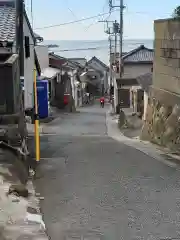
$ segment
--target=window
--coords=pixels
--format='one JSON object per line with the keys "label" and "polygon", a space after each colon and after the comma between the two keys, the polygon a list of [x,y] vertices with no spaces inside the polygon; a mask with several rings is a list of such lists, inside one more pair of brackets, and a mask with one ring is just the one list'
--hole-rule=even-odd
{"label": "window", "polygon": [[29,37],[27,36],[25,36],[25,57],[28,58],[30,57],[30,44]]}

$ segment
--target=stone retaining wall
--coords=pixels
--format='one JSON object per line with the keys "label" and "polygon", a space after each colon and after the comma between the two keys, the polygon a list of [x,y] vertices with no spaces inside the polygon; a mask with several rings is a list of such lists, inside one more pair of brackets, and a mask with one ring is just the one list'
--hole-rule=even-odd
{"label": "stone retaining wall", "polygon": [[141,139],[150,141],[159,145],[164,146],[176,151],[180,151],[180,95],[175,94],[162,89],[152,87],[150,90],[150,97],[148,105],[146,120],[143,126],[141,135]]}

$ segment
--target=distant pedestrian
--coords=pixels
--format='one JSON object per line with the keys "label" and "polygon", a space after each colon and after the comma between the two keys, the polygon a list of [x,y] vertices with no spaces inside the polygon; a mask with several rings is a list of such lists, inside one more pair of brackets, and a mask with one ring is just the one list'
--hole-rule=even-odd
{"label": "distant pedestrian", "polygon": [[87,92],[86,95],[86,104],[89,104],[90,98],[90,93]]}
{"label": "distant pedestrian", "polygon": [[104,107],[105,99],[103,95],[100,99],[100,103],[101,107]]}

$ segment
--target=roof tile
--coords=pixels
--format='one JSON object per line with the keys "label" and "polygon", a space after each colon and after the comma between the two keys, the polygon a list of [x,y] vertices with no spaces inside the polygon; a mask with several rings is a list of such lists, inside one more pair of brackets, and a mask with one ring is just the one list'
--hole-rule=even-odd
{"label": "roof tile", "polygon": [[154,51],[151,49],[149,49],[145,47],[142,44],[141,46],[136,49],[135,49],[130,52],[129,52],[123,56],[124,62],[124,63],[133,62],[152,62],[154,57]]}
{"label": "roof tile", "polygon": [[15,8],[4,6],[0,6],[0,41],[14,42],[16,33],[16,13]]}

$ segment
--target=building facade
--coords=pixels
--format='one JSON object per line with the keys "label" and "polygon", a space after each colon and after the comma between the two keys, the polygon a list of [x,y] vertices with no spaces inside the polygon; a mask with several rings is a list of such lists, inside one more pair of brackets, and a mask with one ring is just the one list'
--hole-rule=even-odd
{"label": "building facade", "polygon": [[155,48],[155,52],[153,70],[153,84],[150,91],[150,98],[147,111],[146,120],[143,127],[142,132],[141,138],[149,140],[164,146],[176,149],[180,147],[180,80],[180,23],[179,19],[164,19],[162,20],[156,20],[154,24],[155,37],[154,44]]}
{"label": "building facade", "polygon": [[[24,103],[25,109],[34,107],[33,106],[33,86],[34,74],[36,54],[35,53],[34,46],[36,42],[36,39],[32,30],[31,25],[28,18],[26,13],[24,9],[24,24],[23,28],[24,34],[24,77],[25,75],[24,82]],[[8,0],[4,1],[0,1],[0,53],[17,53],[16,42],[16,16],[15,1],[11,0],[7,1]],[[38,72],[39,74],[39,70],[38,68]]]}
{"label": "building facade", "polygon": [[137,81],[137,77],[151,72],[153,64],[154,52],[152,49],[147,48],[143,45],[140,45],[139,47],[123,55],[122,60],[123,61],[122,78],[120,78],[120,74],[118,70],[116,68],[116,82],[114,85],[114,105],[115,107],[120,105],[125,108],[127,108],[132,107],[132,103],[131,88],[139,88]]}

